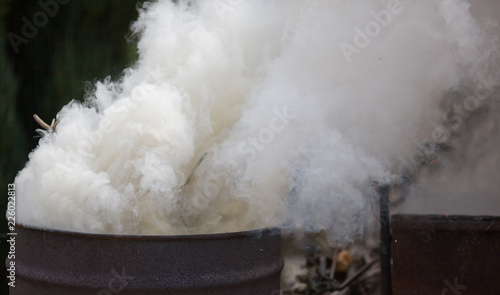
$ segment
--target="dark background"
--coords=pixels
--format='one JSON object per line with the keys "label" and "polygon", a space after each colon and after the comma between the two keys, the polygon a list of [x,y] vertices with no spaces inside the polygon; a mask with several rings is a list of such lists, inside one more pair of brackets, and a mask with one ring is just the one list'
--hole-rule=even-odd
{"label": "dark background", "polygon": [[[37,146],[39,136],[35,129],[40,128],[33,118],[33,114],[37,114],[49,124],[63,106],[72,100],[83,100],[86,90],[97,80],[102,80],[108,76],[114,79],[119,78],[123,69],[133,64],[136,58],[136,45],[129,29],[131,23],[137,18],[140,1],[134,0],[115,0],[109,1],[87,0],[0,0],[0,127],[3,131],[1,136],[0,173],[1,186],[4,191],[0,204],[0,214],[5,216],[7,197],[7,184],[12,183],[18,171],[22,169],[27,161],[29,152]],[[6,242],[7,224],[3,216],[0,228],[0,247],[1,253],[0,262],[4,264],[8,248]],[[2,276],[0,294],[8,294],[6,268],[2,266]],[[27,30],[28,34],[23,34],[24,17],[38,29],[37,33]],[[48,14],[39,3],[56,3],[58,8],[52,5]],[[24,43],[14,44],[21,39]],[[32,18],[39,15],[39,19]]]}

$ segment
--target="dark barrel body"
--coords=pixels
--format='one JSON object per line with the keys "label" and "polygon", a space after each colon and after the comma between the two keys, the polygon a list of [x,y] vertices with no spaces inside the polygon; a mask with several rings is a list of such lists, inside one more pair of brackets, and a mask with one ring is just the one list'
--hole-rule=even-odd
{"label": "dark barrel body", "polygon": [[280,275],[283,265],[280,249],[280,231],[276,229],[266,229],[232,233],[205,235],[167,236],[121,236],[88,234],[36,229],[18,226],[16,240],[16,279],[15,288],[10,287],[10,294],[25,295],[43,294],[52,295],[84,294],[103,295],[119,294],[123,295],[134,294],[247,294],[279,294]]}
{"label": "dark barrel body", "polygon": [[500,295],[500,217],[488,216],[470,216],[412,215],[393,215],[391,220],[392,240],[392,295],[444,294],[483,295]]}

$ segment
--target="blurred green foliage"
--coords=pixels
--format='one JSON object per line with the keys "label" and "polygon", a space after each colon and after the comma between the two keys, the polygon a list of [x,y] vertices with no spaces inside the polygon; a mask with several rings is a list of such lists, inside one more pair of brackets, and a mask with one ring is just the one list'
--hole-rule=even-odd
{"label": "blurred green foliage", "polygon": [[[15,108],[16,96],[18,89],[17,79],[14,75],[12,65],[7,55],[5,38],[0,38],[0,91],[1,95],[0,102],[0,128],[4,131],[0,139],[1,152],[0,163],[0,179],[3,186],[6,190],[6,184],[12,181],[13,174],[11,170],[21,166],[22,162],[25,157],[22,153],[27,150],[27,142],[20,126],[19,118]],[[6,36],[4,17],[7,12],[7,8],[9,1],[5,1],[0,4],[0,36]]]}
{"label": "blurred green foliage", "polygon": [[[1,137],[0,172],[0,179],[3,190],[7,192],[7,184],[13,182],[16,174],[25,165],[30,151],[35,148],[39,137],[35,130],[39,127],[33,119],[35,113],[49,123],[63,106],[73,99],[83,100],[86,86],[110,76],[114,79],[119,78],[123,70],[132,65],[136,58],[136,43],[126,41],[130,35],[129,25],[137,18],[137,7],[141,4],[136,0],[70,0],[65,4],[59,4],[55,14],[47,17],[48,21],[42,26],[37,27],[38,31],[33,37],[27,38],[23,35],[24,18],[34,23],[33,16],[43,10],[39,3],[54,3],[55,0],[1,0],[0,5],[0,94],[0,128],[4,130]],[[3,254],[0,261],[4,261],[6,250],[5,238],[2,234],[1,250]],[[28,42],[13,44],[12,39],[13,34]],[[1,203],[0,212],[5,212],[6,208],[7,193]],[[6,283],[0,287],[0,294],[7,294]],[[5,217],[0,232],[7,232]],[[38,24],[43,23],[43,19],[39,19]]]}

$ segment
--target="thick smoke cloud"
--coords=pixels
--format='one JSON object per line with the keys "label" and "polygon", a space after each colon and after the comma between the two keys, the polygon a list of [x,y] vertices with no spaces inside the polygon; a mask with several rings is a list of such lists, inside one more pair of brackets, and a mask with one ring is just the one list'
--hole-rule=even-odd
{"label": "thick smoke cloud", "polygon": [[360,236],[377,200],[373,182],[387,180],[398,164],[397,159],[409,155],[416,137],[429,133],[441,114],[437,104],[445,92],[466,80],[484,73],[495,46],[469,13],[467,1],[297,1],[179,1],[179,5],[166,0],[146,3],[132,29],[138,38],[139,59],[133,67],[125,70],[121,80],[99,82],[85,103],[71,102],[60,111],[56,133],[45,133],[26,166],[17,177],[18,199],[17,212],[20,224],[94,233],[132,234],[186,234],[236,231],[277,225],[288,230],[327,231],[332,240],[346,242]]}

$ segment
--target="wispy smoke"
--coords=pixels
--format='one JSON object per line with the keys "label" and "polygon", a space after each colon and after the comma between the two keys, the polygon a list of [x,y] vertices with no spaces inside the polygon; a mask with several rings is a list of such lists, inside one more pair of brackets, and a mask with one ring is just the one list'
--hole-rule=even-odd
{"label": "wispy smoke", "polygon": [[494,45],[470,15],[466,1],[282,1],[233,1],[221,6],[221,1],[158,1],[145,4],[132,28],[138,38],[139,61],[118,81],[99,82],[85,104],[71,102],[58,115],[57,133],[45,133],[29,162],[16,179],[18,190],[18,217],[21,224],[95,233],[143,234],[183,234],[237,231],[269,226],[312,231],[326,230],[332,240],[345,242],[360,236],[377,198],[372,182],[386,180],[400,158],[410,153],[415,138],[432,130],[432,122],[441,116],[438,103],[445,92],[486,69]]}

